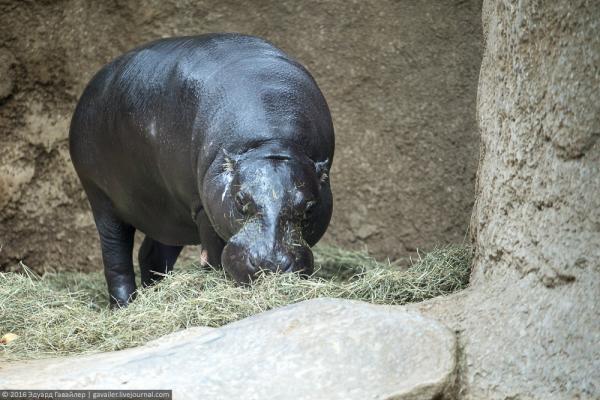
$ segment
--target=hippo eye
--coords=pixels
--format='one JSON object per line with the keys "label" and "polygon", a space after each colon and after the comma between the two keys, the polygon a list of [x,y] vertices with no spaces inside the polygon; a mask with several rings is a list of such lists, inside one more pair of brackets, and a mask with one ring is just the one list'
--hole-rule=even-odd
{"label": "hippo eye", "polygon": [[256,208],[250,195],[245,192],[238,192],[235,197],[235,204],[237,211],[243,215],[247,215],[256,212]]}
{"label": "hippo eye", "polygon": [[243,214],[247,211],[247,205],[248,203],[245,194],[241,192],[238,192],[235,197],[235,204],[238,211]]}
{"label": "hippo eye", "polygon": [[308,201],[306,204],[304,215],[306,220],[307,219],[310,218],[312,214],[314,211],[316,205],[316,201]]}

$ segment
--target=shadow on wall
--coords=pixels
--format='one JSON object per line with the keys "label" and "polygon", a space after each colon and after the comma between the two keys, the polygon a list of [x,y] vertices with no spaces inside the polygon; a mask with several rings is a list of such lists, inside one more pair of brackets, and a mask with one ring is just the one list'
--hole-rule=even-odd
{"label": "shadow on wall", "polygon": [[341,0],[315,4],[290,1],[264,1],[249,8],[245,2],[140,1],[84,2],[72,0],[56,3],[12,1],[0,5],[0,102],[0,246],[0,269],[5,269],[22,259],[34,269],[98,269],[101,265],[97,237],[87,202],[68,158],[67,131],[74,105],[85,84],[98,68],[127,49],[159,37],[221,31],[237,31],[265,37],[308,66],[328,100],[335,123],[337,144],[332,179],[335,200],[334,217],[324,241],[351,248],[367,247],[376,257],[393,259],[439,243],[463,242],[472,206],[478,147],[475,113],[476,88],[481,55],[481,2],[430,2],[390,1],[349,3]]}

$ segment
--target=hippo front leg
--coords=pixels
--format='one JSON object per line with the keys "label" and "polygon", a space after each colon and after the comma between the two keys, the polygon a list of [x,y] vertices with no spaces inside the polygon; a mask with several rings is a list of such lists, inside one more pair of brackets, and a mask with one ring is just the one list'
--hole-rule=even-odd
{"label": "hippo front leg", "polygon": [[165,274],[171,272],[176,261],[184,246],[176,246],[166,245],[155,240],[146,235],[138,252],[138,258],[141,275],[141,282],[144,287],[149,286],[164,278]]}
{"label": "hippo front leg", "polygon": [[111,202],[99,189],[84,185],[91,206],[101,243],[101,247],[105,276],[107,282],[111,309],[125,306],[134,298],[136,289],[135,276],[132,259],[135,228],[121,220],[116,214]]}
{"label": "hippo front leg", "polygon": [[197,214],[196,221],[198,228],[202,250],[202,261],[213,267],[217,267],[221,265],[221,257],[225,243],[218,235],[214,229],[206,213],[202,210]]}

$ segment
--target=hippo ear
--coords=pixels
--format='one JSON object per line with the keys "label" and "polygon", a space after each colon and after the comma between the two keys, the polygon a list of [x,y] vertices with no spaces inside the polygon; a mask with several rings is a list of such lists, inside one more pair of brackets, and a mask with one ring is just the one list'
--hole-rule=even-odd
{"label": "hippo ear", "polygon": [[329,162],[329,159],[326,159],[326,160],[318,162],[315,163],[317,175],[318,175],[320,182],[324,183],[328,181],[329,177],[329,170],[328,166]]}
{"label": "hippo ear", "polygon": [[238,159],[238,155],[233,155],[228,152],[224,149],[223,148],[224,157],[223,166],[223,170],[226,172],[232,173],[235,169],[235,165],[236,165]]}

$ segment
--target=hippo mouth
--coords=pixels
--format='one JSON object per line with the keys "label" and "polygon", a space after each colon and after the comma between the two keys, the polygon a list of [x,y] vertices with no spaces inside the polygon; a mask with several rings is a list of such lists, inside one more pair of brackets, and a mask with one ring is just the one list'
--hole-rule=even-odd
{"label": "hippo mouth", "polygon": [[298,273],[302,276],[307,276],[313,273],[314,267],[314,261],[311,249],[306,245],[301,244],[287,245],[283,243],[277,243],[273,246],[257,241],[250,243],[240,240],[234,236],[227,244],[223,251],[221,261],[223,267],[228,274],[238,283],[250,283],[260,272],[289,273]]}

